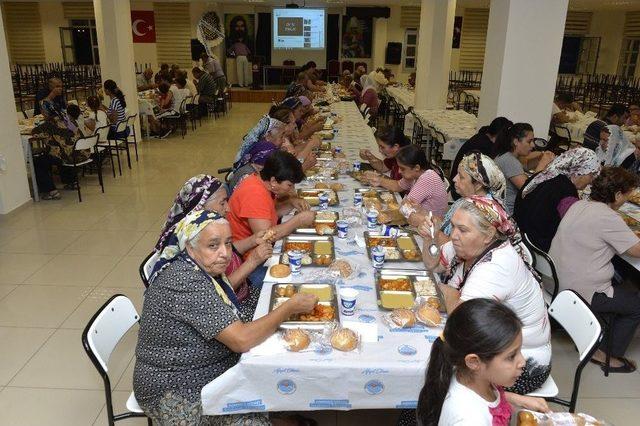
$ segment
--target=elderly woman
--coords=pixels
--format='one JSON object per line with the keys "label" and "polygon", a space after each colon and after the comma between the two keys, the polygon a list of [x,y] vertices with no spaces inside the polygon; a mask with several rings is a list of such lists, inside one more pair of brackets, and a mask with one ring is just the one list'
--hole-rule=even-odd
{"label": "elderly woman", "polygon": [[265,316],[253,322],[243,322],[238,314],[239,302],[224,274],[231,257],[231,230],[226,220],[216,213],[200,210],[188,214],[176,227],[177,246],[167,246],[160,257],[168,262],[151,277],[151,284],[146,292],[140,323],[133,382],[136,399],[147,415],[161,425],[228,423],[263,425],[271,424],[265,414],[257,414],[211,419],[202,416],[200,393],[204,386],[237,363],[241,354],[261,343],[274,333],[282,322],[294,314],[311,311],[317,302],[316,296],[301,294],[295,296]]}
{"label": "elderly woman", "polygon": [[[169,212],[159,240],[154,250],[160,254],[167,246],[177,246],[177,240],[175,232],[177,224],[190,212],[203,210],[216,212],[225,217],[228,210],[228,197],[227,190],[217,178],[207,175],[198,175],[189,179],[181,188]],[[238,299],[242,304],[241,313],[244,319],[251,320],[258,298],[262,282],[252,283],[248,280],[248,276],[272,255],[272,247],[270,242],[263,239],[265,232],[260,232],[245,239],[234,242],[232,248],[231,261],[226,271],[227,277],[232,285]],[[154,273],[161,269],[166,261],[161,259],[154,266]],[[252,253],[244,262],[241,256],[246,252],[255,248]]]}
{"label": "elderly woman", "polygon": [[451,219],[452,228],[451,240],[441,247],[441,253],[433,258],[429,253],[428,247],[432,242],[428,227],[422,226],[418,229],[424,239],[423,260],[429,269],[442,274],[444,283],[441,287],[444,295],[447,311],[451,312],[462,302],[476,298],[491,298],[502,302],[513,309],[523,323],[523,337],[522,352],[527,361],[524,371],[512,389],[515,393],[526,394],[539,388],[549,376],[551,364],[550,326],[540,285],[531,269],[510,242],[515,230],[505,210],[499,202],[489,197],[472,196],[461,200]]}
{"label": "elderly woman", "polygon": [[580,147],[567,151],[555,159],[541,172],[529,178],[522,187],[515,200],[514,217],[520,228],[529,238],[531,242],[543,251],[548,252],[555,233],[562,218],[571,205],[579,199],[578,190],[584,189],[592,180],[599,171],[600,165],[596,155],[592,150]]}
{"label": "elderly woman", "polygon": [[[616,210],[625,203],[639,182],[637,176],[620,168],[604,168],[598,177],[594,179],[591,188],[591,200],[578,201],[570,207],[562,220],[552,241],[550,253],[555,262],[561,290],[570,289],[577,291],[590,305],[594,312],[609,315],[617,315],[613,323],[610,368],[610,372],[629,373],[636,370],[636,364],[624,356],[640,322],[640,302],[637,289],[632,290],[612,283],[614,276],[614,267],[611,261],[615,255],[626,254],[635,257],[640,257],[640,240],[626,224]],[[607,337],[604,338],[602,347],[594,354],[592,361],[604,367]]]}
{"label": "elderly woman", "polygon": [[371,72],[373,73],[363,75],[361,79],[362,86],[362,90],[360,94],[360,102],[368,106],[371,117],[376,117],[377,115],[380,102],[378,94],[388,83],[388,81],[381,72]]}

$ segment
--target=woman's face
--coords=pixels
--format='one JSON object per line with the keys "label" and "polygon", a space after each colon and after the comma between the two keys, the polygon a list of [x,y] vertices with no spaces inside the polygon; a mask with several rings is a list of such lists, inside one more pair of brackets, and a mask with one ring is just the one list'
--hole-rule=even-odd
{"label": "woman's face", "polygon": [[418,178],[424,171],[420,169],[420,166],[411,166],[398,162],[398,166],[399,174],[405,179],[412,181]]}
{"label": "woman's face", "polygon": [[594,173],[590,173],[590,174],[571,177],[571,180],[577,190],[582,190],[592,183],[593,179],[594,179],[595,175]]}
{"label": "woman's face", "polygon": [[226,190],[224,187],[220,187],[214,194],[212,194],[204,206],[204,209],[208,211],[214,211],[224,216],[228,213],[228,195]]}
{"label": "woman's face", "polygon": [[55,97],[62,95],[63,90],[62,81],[58,80],[55,80],[55,81],[51,83],[51,91]]}
{"label": "woman's face", "polygon": [[531,153],[533,147],[534,133],[528,130],[525,135],[522,139],[514,139],[514,154],[517,156],[526,156]]}
{"label": "woman's face", "polygon": [[474,259],[486,250],[493,240],[495,232],[490,236],[483,233],[478,227],[469,213],[465,211],[458,209],[453,215],[451,219],[452,227],[451,239],[457,256],[465,261]]}
{"label": "woman's face", "polygon": [[284,141],[285,135],[286,135],[285,130],[287,130],[283,127],[280,128],[271,130],[267,133],[266,138],[267,140],[277,147],[280,148]]}
{"label": "woman's face", "polygon": [[630,190],[629,192],[623,193],[619,191],[615,193],[615,199],[612,205],[612,209],[617,210],[625,203],[628,201],[634,191],[635,190]]}
{"label": "woman's face", "polygon": [[607,144],[610,136],[610,132],[607,130],[602,130],[600,133],[600,140],[601,144]]}
{"label": "woman's face", "polygon": [[522,333],[520,332],[512,344],[508,346],[505,350],[486,363],[480,362],[477,373],[490,382],[498,386],[509,387],[513,385],[521,374],[526,362],[521,352],[522,340]]}
{"label": "woman's face", "polygon": [[474,195],[484,195],[485,191],[482,191],[482,186],[478,182],[474,181],[468,173],[460,166],[458,168],[458,172],[453,180],[455,189],[458,194],[462,197],[468,197]]}
{"label": "woman's face", "polygon": [[206,272],[212,276],[217,276],[223,274],[230,262],[232,253],[232,243],[231,230],[229,224],[211,223],[201,231],[195,248],[191,244],[187,244],[187,251],[190,257]]}
{"label": "woman's face", "polygon": [[277,196],[282,196],[286,195],[291,194],[295,187],[293,183],[287,180],[281,182],[277,182],[277,181],[273,176],[270,181],[270,185],[269,188],[272,193]]}
{"label": "woman's face", "polygon": [[393,145],[389,145],[379,139],[377,139],[377,143],[379,148],[379,152],[386,158],[395,158],[396,155],[400,148],[397,144]]}
{"label": "woman's face", "polygon": [[295,121],[299,120],[302,116],[304,111],[302,105],[300,105],[294,109],[293,112],[294,119]]}

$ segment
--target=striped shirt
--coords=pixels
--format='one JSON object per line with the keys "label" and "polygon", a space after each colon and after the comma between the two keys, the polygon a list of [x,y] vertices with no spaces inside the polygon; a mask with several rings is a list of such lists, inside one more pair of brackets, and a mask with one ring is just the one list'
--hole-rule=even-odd
{"label": "striped shirt", "polygon": [[111,99],[110,105],[108,109],[108,114],[112,114],[114,112],[118,113],[117,114],[117,122],[126,120],[126,114],[125,109],[118,98],[115,97]]}
{"label": "striped shirt", "polygon": [[428,211],[433,211],[433,215],[444,216],[448,208],[448,198],[444,183],[437,173],[432,170],[427,170],[419,176],[417,180],[413,182],[403,178],[398,181],[398,185],[404,190],[409,191],[406,197],[419,204]]}

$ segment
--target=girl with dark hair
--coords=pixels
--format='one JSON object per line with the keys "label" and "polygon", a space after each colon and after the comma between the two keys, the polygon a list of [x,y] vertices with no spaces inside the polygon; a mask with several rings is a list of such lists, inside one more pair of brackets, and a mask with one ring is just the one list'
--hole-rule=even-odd
{"label": "girl with dark hair", "polygon": [[550,411],[544,399],[521,396],[504,391],[505,387],[513,386],[526,363],[520,351],[522,344],[522,323],[512,310],[500,303],[490,299],[474,299],[464,303],[451,313],[441,336],[435,340],[432,347],[424,386],[420,392],[417,410],[418,423],[422,426],[445,426],[465,424],[481,426],[505,426],[509,424],[512,409],[510,404],[545,412]]}
{"label": "girl with dark hair", "polygon": [[109,107],[106,112],[110,122],[111,126],[109,133],[109,139],[122,139],[128,137],[130,131],[128,127],[124,131],[119,134],[116,134],[116,127],[118,123],[127,119],[125,96],[113,80],[106,80],[104,83],[104,93],[111,98],[111,101]]}
{"label": "girl with dark hair", "polygon": [[[589,303],[594,312],[609,315],[616,315],[611,334],[610,372],[630,373],[636,370],[636,363],[624,356],[640,322],[640,302],[637,289],[631,289],[613,282],[614,273],[613,256],[624,255],[640,258],[640,240],[624,221],[617,211],[629,198],[640,182],[637,176],[619,167],[605,167],[592,182],[590,200],[576,201],[567,211],[559,225],[551,244],[550,254],[554,260],[560,285],[560,290],[571,289],[577,292]],[[606,361],[605,344],[592,356],[592,362],[604,367]],[[602,341],[608,343],[608,335]]]}
{"label": "girl with dark hair", "polygon": [[379,186],[394,192],[408,192],[403,201],[403,206],[401,210],[410,223],[419,224],[426,213],[430,211],[435,215],[442,216],[446,213],[448,207],[446,187],[441,177],[429,165],[424,150],[414,144],[400,148],[396,156],[400,174],[403,177],[399,180],[388,179],[378,175],[373,176],[370,182],[373,186]]}
{"label": "girl with dark hair", "polygon": [[[519,158],[527,157],[531,153],[533,146],[534,135],[532,126],[527,123],[516,123],[510,127],[497,138],[496,143],[496,153],[495,162],[504,174],[507,182],[507,187],[504,202],[505,209],[512,215],[516,196],[518,191],[524,184],[527,178],[524,168]],[[551,152],[544,152],[541,156],[535,171],[538,172],[542,170],[553,160],[554,156]]]}
{"label": "girl with dark hair", "polygon": [[398,180],[402,177],[399,172],[398,165],[395,157],[399,150],[404,146],[408,146],[411,142],[397,127],[390,127],[388,128],[378,129],[375,133],[376,140],[378,145],[379,152],[383,155],[384,159],[380,161],[370,150],[366,149],[360,151],[360,159],[368,161],[373,169],[380,173],[389,173],[390,178],[394,180]]}
{"label": "girl with dark hair", "polygon": [[[479,130],[477,134],[473,136],[464,143],[456,155],[451,170],[450,180],[453,181],[458,172],[458,167],[464,156],[473,151],[477,151],[493,159],[495,151],[494,145],[499,135],[513,125],[511,121],[504,117],[496,117],[488,126],[484,126]],[[451,193],[454,200],[461,197],[454,188]]]}

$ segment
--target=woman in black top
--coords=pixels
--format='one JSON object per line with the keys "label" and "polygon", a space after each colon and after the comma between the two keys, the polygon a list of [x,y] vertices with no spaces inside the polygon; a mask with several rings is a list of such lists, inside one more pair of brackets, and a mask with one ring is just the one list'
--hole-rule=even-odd
{"label": "woman in black top", "polygon": [[[498,117],[493,120],[489,126],[485,126],[480,129],[477,134],[473,136],[464,143],[459,150],[453,162],[450,177],[451,182],[457,174],[459,164],[464,156],[473,151],[478,151],[488,156],[493,159],[495,156],[494,147],[494,143],[501,132],[509,128],[513,123],[505,117]],[[460,195],[452,188],[452,196],[454,200],[460,198]]]}
{"label": "woman in black top", "polygon": [[595,152],[587,148],[580,147],[568,151],[557,157],[542,171],[527,179],[525,183],[517,194],[514,207],[514,217],[521,231],[527,235],[532,243],[547,253],[562,218],[571,205],[580,198],[578,192],[590,184],[593,178],[599,171],[600,165]]}

